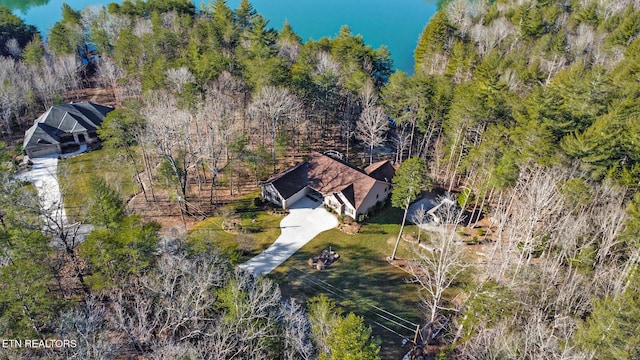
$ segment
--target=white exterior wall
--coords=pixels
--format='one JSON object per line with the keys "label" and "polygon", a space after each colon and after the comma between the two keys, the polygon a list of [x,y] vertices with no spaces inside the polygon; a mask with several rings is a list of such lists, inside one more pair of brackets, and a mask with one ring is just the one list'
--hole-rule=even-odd
{"label": "white exterior wall", "polygon": [[262,185],[262,198],[273,203],[277,205],[282,206],[284,207],[283,203],[283,199],[279,193],[271,183],[267,184]]}
{"label": "white exterior wall", "polygon": [[344,214],[348,216],[349,216],[355,220],[357,220],[356,217],[356,213],[355,209],[346,198],[342,193],[338,193],[338,195],[341,199],[344,204]]}
{"label": "white exterior wall", "polygon": [[366,214],[370,208],[374,207],[377,202],[384,202],[391,193],[391,185],[385,182],[377,181],[358,209],[357,210],[357,214]]}
{"label": "white exterior wall", "polygon": [[283,208],[287,209],[289,207],[294,203],[302,198],[307,195],[309,191],[308,187],[305,186],[305,187],[287,199],[284,200],[284,203]]}
{"label": "white exterior wall", "polygon": [[331,208],[339,214],[342,215],[342,210],[343,212],[342,205],[338,200],[334,195],[335,194],[331,194],[324,197],[324,204]]}

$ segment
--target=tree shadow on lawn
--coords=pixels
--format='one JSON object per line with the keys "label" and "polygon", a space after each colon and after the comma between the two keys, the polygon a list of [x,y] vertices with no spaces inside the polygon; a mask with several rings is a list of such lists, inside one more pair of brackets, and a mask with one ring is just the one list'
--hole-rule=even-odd
{"label": "tree shadow on lawn", "polygon": [[365,221],[365,224],[374,224],[389,225],[387,224],[399,225],[401,224],[404,212],[403,209],[387,206],[378,213],[373,216]]}
{"label": "tree shadow on lawn", "polygon": [[[399,351],[402,337],[382,327],[378,323],[412,340],[414,324],[420,323],[421,316],[418,305],[417,286],[406,283],[409,275],[390,265],[378,250],[354,243],[347,245],[343,243],[328,241],[306,246],[288,261],[289,268],[283,273],[274,274],[276,279],[282,285],[285,296],[308,298],[323,294],[338,304],[347,312],[353,312],[365,318],[367,324],[373,328],[374,335],[382,339],[385,358],[396,358],[396,351]],[[317,255],[325,248],[330,247],[340,255],[340,259],[326,270],[319,271],[312,268],[307,264],[307,259]],[[395,317],[395,315],[410,322],[409,323]]]}
{"label": "tree shadow on lawn", "polygon": [[[400,308],[413,305],[409,303],[403,304],[402,300],[406,300],[408,295],[415,296],[415,292],[409,294],[403,293],[412,285],[406,284],[409,275],[393,267],[377,252],[362,246],[354,246],[336,263],[334,268],[316,274],[320,278],[324,278],[335,286],[340,288],[346,293],[351,295],[352,301],[346,302],[345,306],[352,303],[356,308],[365,303],[372,304],[382,308]],[[358,308],[351,310],[358,312]]]}

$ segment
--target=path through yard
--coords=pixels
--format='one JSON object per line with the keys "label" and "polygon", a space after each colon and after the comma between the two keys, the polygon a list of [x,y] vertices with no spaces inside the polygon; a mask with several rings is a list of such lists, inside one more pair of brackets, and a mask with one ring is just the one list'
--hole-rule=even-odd
{"label": "path through yard", "polygon": [[262,253],[256,256],[240,266],[256,276],[261,275],[268,274],[281,264],[316,236],[322,232],[333,228],[338,225],[338,221],[336,217],[325,210],[321,202],[316,202],[306,197],[294,203],[291,207],[289,215],[283,218],[280,224],[281,230],[281,234],[271,246]]}

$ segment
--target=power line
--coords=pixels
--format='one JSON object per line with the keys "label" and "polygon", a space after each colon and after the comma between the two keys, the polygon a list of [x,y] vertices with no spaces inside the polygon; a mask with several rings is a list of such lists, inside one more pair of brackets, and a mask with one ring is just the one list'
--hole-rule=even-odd
{"label": "power line", "polygon": [[[303,274],[304,278],[310,277],[314,281],[319,282],[323,284],[336,290],[341,292],[343,296],[348,297],[350,296],[346,291],[335,286],[321,279],[314,278],[309,274],[302,271],[296,268],[291,268]],[[366,303],[364,304],[377,310],[385,313],[414,327],[418,325],[397,315],[390,312],[375,305]],[[322,288],[328,291],[335,294],[336,293],[326,288]],[[413,330],[413,328],[410,329]]]}
{"label": "power line", "polygon": [[380,323],[376,321],[374,321],[375,324],[384,329],[388,331],[397,335],[403,339],[407,339],[407,337],[391,329]]}
{"label": "power line", "polygon": [[370,306],[378,310],[388,314],[413,326],[417,326],[418,324],[413,323],[392,313],[384,309],[377,307],[376,305],[370,304]]}
{"label": "power line", "polygon": [[[343,297],[346,298],[351,297],[346,291],[335,286],[321,279],[314,278],[309,274],[302,271],[296,268],[291,268],[303,274],[303,279],[309,278],[309,282],[310,281],[316,284],[321,288],[333,294],[339,295],[333,291],[318,284],[321,283],[336,290],[340,292]],[[414,327],[418,325],[397,315],[390,312],[377,306],[372,304],[364,303],[364,305],[369,306],[377,310],[385,313]],[[354,300],[352,299],[344,299],[347,300]],[[362,300],[359,301],[362,302]],[[410,329],[413,330],[413,328]]]}
{"label": "power line", "polygon": [[[398,322],[391,319],[380,314],[381,313],[376,313],[376,315],[384,319],[401,327],[410,331],[414,331],[414,328],[411,328],[399,323]],[[417,327],[417,324],[416,325]]]}
{"label": "power line", "polygon": [[[418,325],[410,321],[390,312],[375,305],[366,303],[361,300],[353,299],[346,291],[335,286],[321,279],[318,279],[307,273],[292,266],[292,269],[299,273],[298,280],[311,286],[315,286],[329,293],[334,295],[343,301],[350,301],[359,305],[369,306],[374,311],[371,311],[373,314],[399,327],[413,332]],[[382,328],[404,338],[407,338],[405,336],[374,320],[373,322]],[[407,324],[409,324],[414,327],[409,327],[382,314],[387,314]]]}

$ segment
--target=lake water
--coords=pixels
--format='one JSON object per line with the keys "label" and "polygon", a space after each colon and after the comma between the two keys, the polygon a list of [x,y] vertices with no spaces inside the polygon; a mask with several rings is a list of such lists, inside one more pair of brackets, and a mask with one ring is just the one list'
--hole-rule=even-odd
{"label": "lake water", "polygon": [[[317,40],[323,37],[332,37],[338,34],[340,27],[345,24],[351,28],[354,34],[361,34],[367,44],[375,48],[385,44],[389,49],[393,59],[395,68],[413,74],[413,53],[420,33],[437,9],[436,0],[257,0],[251,1],[256,10],[270,21],[270,26],[280,29],[286,19],[304,40],[312,39]],[[113,1],[94,0],[0,0],[0,5],[4,5],[14,10],[14,13],[24,19],[26,23],[34,25],[44,34],[61,17],[61,4],[65,2],[75,9],[81,9],[86,6],[109,3]],[[233,9],[237,8],[240,0],[228,0],[227,5]],[[203,1],[194,0],[198,9]]]}

